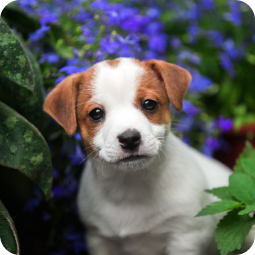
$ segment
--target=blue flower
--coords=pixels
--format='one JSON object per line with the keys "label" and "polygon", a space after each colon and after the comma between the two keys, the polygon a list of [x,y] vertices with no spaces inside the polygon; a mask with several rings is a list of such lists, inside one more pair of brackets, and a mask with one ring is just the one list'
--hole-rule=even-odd
{"label": "blue flower", "polygon": [[107,10],[108,6],[108,2],[105,0],[96,0],[98,1],[94,1],[91,3],[91,7],[96,10]]}
{"label": "blue flower", "polygon": [[63,81],[66,77],[67,76],[62,76],[58,78],[57,78],[54,83],[54,84],[58,84]]}
{"label": "blue flower", "polygon": [[[63,185],[65,193],[64,195],[65,197],[70,199],[71,198],[74,196],[78,188],[78,184],[76,179],[74,178],[73,173],[69,173],[69,175],[68,173],[64,180],[64,184]],[[70,169],[72,169],[71,167]]]}
{"label": "blue flower", "polygon": [[219,143],[217,139],[209,137],[209,138],[206,139],[206,145],[207,145],[213,150],[215,150],[219,148]]}
{"label": "blue flower", "polygon": [[183,61],[187,60],[188,61],[189,61],[194,64],[200,64],[201,62],[201,61],[200,57],[190,52],[191,51],[183,50],[185,51],[181,51],[177,56],[177,60],[182,62]]}
{"label": "blue flower", "polygon": [[111,40],[111,39],[106,37],[102,37],[100,43],[101,49],[105,52],[106,52],[110,54],[114,54],[116,51],[120,46],[119,42]]}
{"label": "blue flower", "polygon": [[214,126],[219,128],[222,132],[226,132],[231,130],[233,127],[233,121],[230,119],[225,119],[223,115],[221,115],[215,120],[214,125]]}
{"label": "blue flower", "polygon": [[59,173],[56,169],[56,168],[53,167],[52,173],[54,181],[55,180],[59,178]]}
{"label": "blue flower", "polygon": [[226,40],[223,45],[223,48],[228,55],[233,59],[234,59],[240,56],[241,54],[241,53],[237,48],[236,50],[235,44],[233,40],[229,39],[230,40]]}
{"label": "blue flower", "polygon": [[60,57],[59,55],[52,53],[50,53],[47,58],[48,63],[57,63],[59,61]]}
{"label": "blue flower", "polygon": [[122,44],[124,45],[125,44],[139,46],[138,44],[139,38],[129,35],[124,38],[120,35],[117,35],[115,38]]}
{"label": "blue flower", "polygon": [[184,112],[189,115],[191,116],[195,116],[201,113],[203,111],[200,108],[196,107],[190,102],[188,100],[184,100],[183,103],[183,112]]}
{"label": "blue flower", "polygon": [[72,173],[66,173],[66,175],[63,183],[59,185],[55,185],[53,186],[51,195],[52,197],[57,199],[66,198],[70,199],[76,192],[78,187],[78,184],[74,177]]}
{"label": "blue flower", "polygon": [[148,17],[143,16],[139,14],[135,15],[133,14],[132,16],[126,19],[122,20],[122,21],[121,25],[120,25],[122,29],[127,30],[131,32],[138,33],[138,32],[143,33],[144,30],[146,25],[150,22],[149,21]]}
{"label": "blue flower", "polygon": [[60,56],[54,53],[45,53],[47,54],[42,54],[41,59],[39,61],[40,64],[45,63],[47,61],[49,63],[57,63],[59,61],[60,57]]}
{"label": "blue flower", "polygon": [[54,23],[58,22],[58,17],[53,15],[51,12],[51,14],[49,13],[48,15],[41,13],[40,16],[41,16],[40,20],[41,24],[46,25],[48,23]]}
{"label": "blue flower", "polygon": [[120,25],[121,21],[120,11],[122,11],[126,7],[121,4],[110,4],[107,9],[108,10],[104,10],[105,12],[106,18],[107,16],[106,22],[107,20],[106,25],[114,26],[115,25]]}
{"label": "blue flower", "polygon": [[59,199],[65,196],[66,191],[64,187],[60,185],[57,186],[56,184],[55,186],[53,186],[51,193],[52,197],[55,198]]}
{"label": "blue flower", "polygon": [[219,150],[220,145],[217,139],[216,138],[208,137],[205,142],[205,143],[202,147],[202,152],[209,157],[212,157],[213,156],[213,152],[217,150],[218,148]]}
{"label": "blue flower", "polygon": [[215,7],[214,4],[213,0],[203,0],[197,5],[200,7],[201,7],[206,10],[210,10],[214,8]]}
{"label": "blue flower", "polygon": [[85,26],[81,26],[81,29],[83,34],[85,38],[85,41],[89,44],[93,44],[96,40],[96,36],[93,34],[91,29]]}
{"label": "blue flower", "polygon": [[76,149],[75,154],[74,154],[68,158],[70,158],[70,161],[73,166],[74,165],[78,165],[82,163],[84,163],[84,159],[86,158],[85,155],[82,150],[80,146],[81,145],[76,144]]}
{"label": "blue flower", "polygon": [[87,70],[87,68],[83,67],[83,68],[76,66],[66,66],[62,68],[58,71],[60,72],[64,72],[68,74],[69,75],[70,75],[74,73],[81,73]]}
{"label": "blue flower", "polygon": [[155,51],[151,50],[147,50],[149,51],[145,51],[144,56],[144,60],[157,59],[159,59],[159,56]]}
{"label": "blue flower", "polygon": [[31,198],[33,199],[28,199],[23,208],[24,211],[30,213],[31,215],[34,211],[34,209],[38,207],[40,203],[40,201],[36,198]]}
{"label": "blue flower", "polygon": [[164,34],[152,36],[149,38],[148,45],[150,50],[155,51],[161,53],[163,53],[165,51],[167,43],[166,38],[167,37]]}
{"label": "blue flower", "polygon": [[173,49],[179,48],[182,44],[181,40],[180,39],[176,37],[172,37],[170,41],[170,44]]}
{"label": "blue flower", "polygon": [[37,41],[45,36],[45,35],[50,29],[50,27],[48,26],[43,25],[39,28],[41,29],[36,30],[33,34],[32,32],[29,36],[29,40],[30,39],[33,41]]}
{"label": "blue flower", "polygon": [[222,46],[222,45],[224,41],[224,37],[221,33],[221,32],[214,30],[210,30],[206,32],[206,37],[211,41],[212,41],[215,46]]}
{"label": "blue flower", "polygon": [[138,9],[130,8],[122,8],[124,9],[120,10],[120,17],[122,21],[124,21],[128,19],[132,19],[133,16],[139,14],[139,10]]}
{"label": "blue flower", "polygon": [[229,5],[230,12],[225,14],[225,18],[230,21],[236,26],[240,26],[242,22],[241,17],[241,12],[238,6],[238,2],[234,0],[232,0],[228,2],[228,7]]}
{"label": "blue flower", "polygon": [[102,61],[105,57],[105,53],[100,49],[98,49],[95,54],[97,62],[98,62]]}
{"label": "blue flower", "polygon": [[189,19],[191,23],[195,22],[195,24],[198,20],[201,14],[199,10],[197,5],[192,1],[187,1],[188,9],[188,10],[185,15],[186,15],[186,19]]}
{"label": "blue flower", "polygon": [[80,23],[87,22],[89,20],[93,19],[93,14],[84,9],[85,8],[80,6],[79,10],[77,14],[73,15],[73,19],[78,21]]}
{"label": "blue flower", "polygon": [[220,56],[220,62],[223,69],[226,70],[231,77],[235,76],[236,72],[235,71],[234,66],[230,57],[227,53],[221,53]]}
{"label": "blue flower", "polygon": [[189,39],[191,43],[195,43],[197,40],[198,34],[199,36],[200,29],[197,23],[195,22],[193,22],[188,28],[188,32],[187,30],[189,37]]}
{"label": "blue flower", "polygon": [[79,59],[77,58],[71,58],[73,59],[68,59],[67,62],[67,66],[74,66],[79,64]]}
{"label": "blue flower", "polygon": [[155,19],[158,18],[161,14],[161,13],[160,9],[156,8],[150,8],[146,11],[148,12],[146,13],[148,17],[153,18],[151,19]]}
{"label": "blue flower", "polygon": [[75,133],[74,137],[75,139],[76,140],[80,142],[82,141],[82,139],[80,133]]}
{"label": "blue flower", "polygon": [[211,87],[213,83],[209,78],[202,75],[196,70],[190,70],[192,77],[192,79],[189,87],[189,91],[192,92],[202,92]]}
{"label": "blue flower", "polygon": [[157,21],[152,21],[154,22],[151,22],[147,25],[145,29],[145,33],[149,35],[153,35],[158,33],[162,33],[163,32],[159,32],[163,29],[163,27],[162,23]]}
{"label": "blue flower", "polygon": [[190,138],[187,136],[183,136],[182,139],[183,142],[189,145],[191,144]]}
{"label": "blue flower", "polygon": [[19,0],[18,3],[23,10],[27,13],[29,14],[33,14],[34,10],[33,9],[36,5],[37,3],[38,5],[38,0]]}
{"label": "blue flower", "polygon": [[190,115],[187,115],[183,116],[180,120],[179,119],[180,123],[174,124],[172,126],[173,128],[178,130],[180,132],[186,132],[190,131],[190,130],[192,127],[194,123],[194,117]]}

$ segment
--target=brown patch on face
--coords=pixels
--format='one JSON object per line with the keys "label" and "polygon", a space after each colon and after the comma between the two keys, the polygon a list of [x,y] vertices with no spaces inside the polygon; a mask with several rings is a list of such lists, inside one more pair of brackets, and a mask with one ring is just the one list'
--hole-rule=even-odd
{"label": "brown patch on face", "polygon": [[113,60],[109,60],[105,62],[112,67],[117,67],[120,61],[120,59],[117,59]]}
{"label": "brown patch on face", "polygon": [[80,82],[79,87],[79,91],[77,99],[76,109],[77,115],[77,121],[79,129],[82,139],[83,143],[88,154],[89,155],[93,156],[93,151],[94,153],[95,149],[93,145],[93,139],[97,133],[98,130],[100,126],[101,122],[96,122],[90,119],[89,114],[92,110],[96,108],[101,108],[102,110],[102,107],[91,100],[92,96],[92,86],[91,82],[93,79],[95,73],[95,69],[93,67],[81,74]]}
{"label": "brown patch on face", "polygon": [[182,110],[184,97],[188,88],[189,84],[191,80],[191,76],[189,72],[183,68],[179,66],[159,60],[148,60],[150,61],[142,62],[142,64],[154,72],[158,80],[163,82],[169,99],[170,101],[177,110]]}
{"label": "brown patch on face", "polygon": [[[159,79],[154,71],[152,71],[150,67],[144,62],[140,62],[136,60],[134,61],[145,69],[146,73],[142,76],[140,80],[140,84],[137,89],[136,94],[135,102],[135,106],[142,111],[151,123],[159,125],[166,124],[171,124],[169,105],[170,104],[165,87],[164,82]],[[142,106],[144,101],[151,100],[158,102],[158,106],[156,110],[151,112],[144,110]]]}

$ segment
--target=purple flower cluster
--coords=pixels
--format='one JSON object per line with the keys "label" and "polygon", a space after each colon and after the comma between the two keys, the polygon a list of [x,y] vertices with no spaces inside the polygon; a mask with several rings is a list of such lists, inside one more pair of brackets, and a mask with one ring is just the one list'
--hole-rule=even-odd
{"label": "purple flower cluster", "polygon": [[213,152],[218,149],[219,149],[220,145],[219,144],[218,139],[212,138],[213,137],[208,137],[205,142],[205,143],[202,147],[202,152],[209,157],[212,157],[213,156]]}
{"label": "purple flower cluster", "polygon": [[239,8],[238,7],[238,3],[239,5],[238,1],[233,1],[233,0],[228,2],[229,12],[225,14],[225,18],[231,22],[236,26],[240,26],[242,21],[241,18],[241,12]]}
{"label": "purple flower cluster", "polygon": [[206,90],[210,87],[211,87],[213,83],[209,78],[204,76],[199,73],[200,72],[194,69],[191,69],[190,72],[192,76],[192,79],[189,87],[189,91],[192,93],[200,93]]}
{"label": "purple flower cluster", "polygon": [[194,117],[195,116],[201,113],[202,111],[203,110],[199,108],[194,106],[192,103],[186,100],[184,100],[183,105],[183,112],[190,116]]}
{"label": "purple flower cluster", "polygon": [[220,131],[225,132],[231,131],[233,127],[233,121],[230,119],[225,119],[223,115],[221,115],[215,120],[214,125],[214,126],[220,129]]}

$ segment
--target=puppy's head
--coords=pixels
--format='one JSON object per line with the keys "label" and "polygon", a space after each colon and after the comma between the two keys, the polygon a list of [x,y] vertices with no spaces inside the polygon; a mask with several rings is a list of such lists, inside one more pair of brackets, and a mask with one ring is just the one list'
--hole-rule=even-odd
{"label": "puppy's head", "polygon": [[171,123],[169,107],[170,102],[178,110],[182,110],[183,100],[191,78],[189,72],[182,68],[172,64],[157,60],[153,60],[141,62],[137,60],[125,58],[121,58],[111,61],[105,61],[97,64],[84,73],[71,75],[59,84],[49,95],[46,99],[44,106],[44,110],[52,116],[67,132],[70,136],[74,134],[78,125],[84,145],[88,153],[97,160],[101,161],[121,169],[137,169],[146,167],[158,153],[163,145]]}

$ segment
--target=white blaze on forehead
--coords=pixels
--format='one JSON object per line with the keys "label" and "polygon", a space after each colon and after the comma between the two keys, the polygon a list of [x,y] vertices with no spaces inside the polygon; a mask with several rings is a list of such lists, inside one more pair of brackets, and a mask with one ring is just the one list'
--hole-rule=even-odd
{"label": "white blaze on forehead", "polygon": [[133,103],[135,97],[136,89],[140,83],[140,79],[145,70],[140,66],[133,60],[128,58],[120,58],[117,66],[111,66],[106,62],[101,62],[95,66],[95,74],[94,78],[92,82],[93,90],[93,95],[92,100],[104,106],[106,109],[117,104],[125,105]]}

